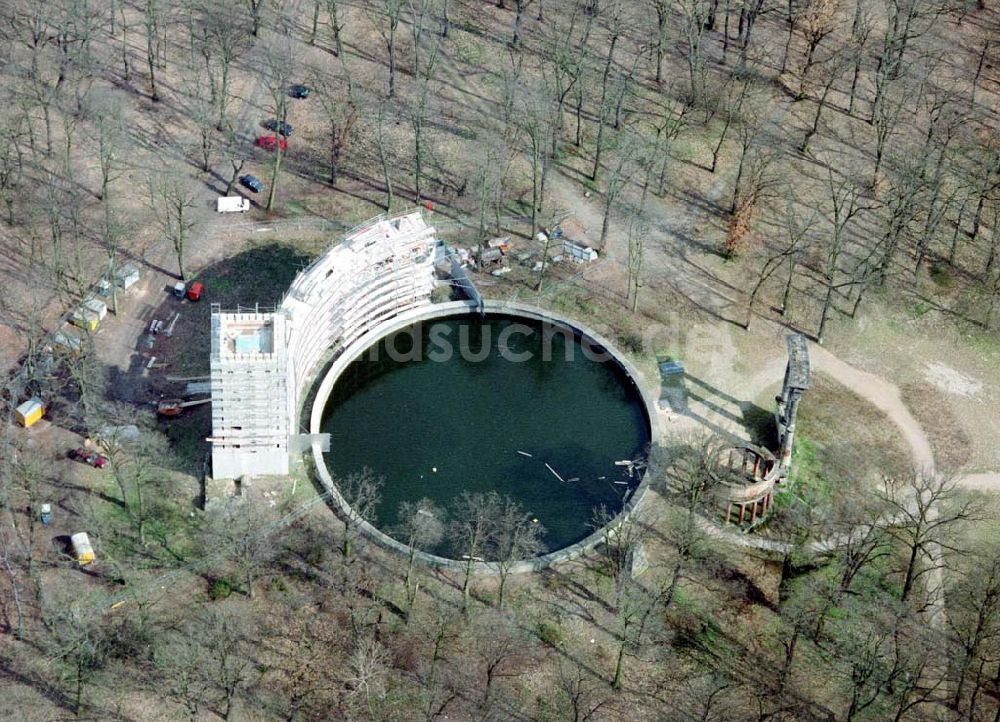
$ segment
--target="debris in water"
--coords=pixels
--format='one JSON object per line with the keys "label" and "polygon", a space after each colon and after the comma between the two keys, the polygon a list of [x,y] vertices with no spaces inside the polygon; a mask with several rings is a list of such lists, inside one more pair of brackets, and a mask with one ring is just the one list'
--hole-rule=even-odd
{"label": "debris in water", "polygon": [[518,450],[516,453],[529,458],[533,458],[532,454],[522,451]]}
{"label": "debris in water", "polygon": [[556,476],[561,482],[565,482],[565,480],[554,470],[552,466],[545,462],[545,466],[549,469],[552,474]]}

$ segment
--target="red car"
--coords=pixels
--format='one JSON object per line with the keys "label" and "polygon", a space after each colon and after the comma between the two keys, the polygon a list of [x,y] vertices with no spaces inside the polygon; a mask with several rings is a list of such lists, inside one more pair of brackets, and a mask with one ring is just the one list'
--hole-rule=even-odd
{"label": "red car", "polygon": [[81,447],[69,451],[68,455],[70,459],[84,463],[98,469],[103,469],[108,463],[108,459],[102,455],[88,450]]}
{"label": "red car", "polygon": [[258,136],[257,143],[258,146],[267,150],[274,150],[276,146],[283,151],[287,150],[287,142],[284,138],[280,138],[276,136]]}

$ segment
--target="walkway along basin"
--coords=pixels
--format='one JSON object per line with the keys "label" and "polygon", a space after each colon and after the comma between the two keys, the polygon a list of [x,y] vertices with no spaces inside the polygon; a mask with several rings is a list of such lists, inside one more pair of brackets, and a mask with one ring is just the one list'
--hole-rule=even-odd
{"label": "walkway along basin", "polygon": [[[468,304],[458,302],[414,309],[381,325],[359,339],[333,362],[318,390],[311,411],[310,433],[331,433],[330,453],[325,455],[314,445],[313,454],[320,481],[339,506],[345,506],[332,480],[367,466],[386,479],[374,526],[361,523],[368,533],[382,543],[405,552],[406,547],[384,533],[394,526],[399,502],[427,496],[445,509],[462,492],[493,491],[513,497],[544,526],[547,555],[523,562],[521,570],[537,568],[578,555],[601,538],[591,525],[594,509],[603,504],[611,511],[629,513],[644,496],[647,481],[641,472],[631,475],[614,461],[645,459],[651,439],[658,438],[651,397],[635,382],[636,374],[606,340],[580,325],[528,305],[487,302],[485,320],[471,313]],[[451,566],[446,544],[420,557],[427,563]],[[493,567],[482,563],[480,572]]]}

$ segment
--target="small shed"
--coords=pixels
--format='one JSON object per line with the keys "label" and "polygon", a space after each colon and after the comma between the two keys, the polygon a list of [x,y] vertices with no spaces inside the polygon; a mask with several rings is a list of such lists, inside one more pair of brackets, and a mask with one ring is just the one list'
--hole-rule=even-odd
{"label": "small shed", "polygon": [[595,261],[598,257],[598,252],[594,249],[582,244],[567,240],[563,241],[563,253],[576,260],[587,262]]}
{"label": "small shed", "polygon": [[81,566],[85,566],[94,562],[96,557],[88,535],[85,531],[71,535],[71,541],[74,557]]}
{"label": "small shed", "polygon": [[125,264],[115,272],[115,284],[120,288],[127,290],[140,280],[140,274],[138,268],[132,264]]}
{"label": "small shed", "polygon": [[82,339],[63,330],[58,330],[53,334],[52,339],[53,345],[67,352],[74,354],[81,352],[83,344]]}
{"label": "small shed", "polygon": [[43,417],[45,412],[45,408],[41,400],[36,397],[33,397],[20,405],[15,410],[15,417],[17,422],[24,427],[30,427]]}
{"label": "small shed", "polygon": [[72,324],[92,332],[98,328],[101,318],[95,311],[82,305],[74,310],[70,316],[69,319]]}
{"label": "small shed", "polygon": [[107,314],[107,305],[98,298],[92,297],[84,300],[81,306],[96,314],[99,321],[104,319]]}

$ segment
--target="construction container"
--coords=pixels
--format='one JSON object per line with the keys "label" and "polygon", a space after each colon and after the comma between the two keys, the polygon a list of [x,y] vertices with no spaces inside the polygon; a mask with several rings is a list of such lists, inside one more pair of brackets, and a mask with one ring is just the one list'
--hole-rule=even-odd
{"label": "construction container", "polygon": [[179,298],[184,298],[187,288],[186,284],[183,282],[177,282],[173,287],[173,295]]}
{"label": "construction container", "polygon": [[99,299],[92,297],[83,301],[81,306],[96,314],[99,321],[104,319],[108,313],[107,305]]}
{"label": "construction container", "polygon": [[115,276],[115,283],[120,289],[127,290],[140,280],[140,274],[138,268],[132,264],[126,264],[116,271]]}
{"label": "construction container", "polygon": [[100,323],[100,318],[96,312],[82,305],[76,308],[70,316],[69,321],[74,325],[92,332],[96,331]]}
{"label": "construction container", "polygon": [[85,566],[94,562],[96,558],[87,533],[85,531],[71,535],[71,542],[74,556],[80,566]]}
{"label": "construction container", "polygon": [[594,249],[565,239],[563,246],[563,252],[573,258],[580,261],[589,262],[597,260],[598,256],[598,252]]}
{"label": "construction container", "polygon": [[238,212],[246,212],[250,210],[251,205],[250,200],[241,196],[230,196],[228,197],[221,197],[217,199],[217,212],[221,213]]}
{"label": "construction container", "polygon": [[187,288],[187,296],[188,300],[195,302],[200,300],[204,290],[204,285],[200,282],[194,282]]}
{"label": "construction container", "polygon": [[43,417],[45,412],[45,408],[40,399],[33,397],[16,408],[15,413],[16,421],[24,427],[30,427]]}
{"label": "construction container", "polygon": [[96,441],[103,446],[116,446],[123,443],[133,443],[139,441],[141,437],[141,433],[137,425],[128,424],[130,425],[106,426],[102,427],[96,436]]}
{"label": "construction container", "polygon": [[74,354],[78,354],[82,351],[83,343],[82,339],[63,330],[59,330],[54,333],[52,337],[52,341],[53,345],[64,351]]}

